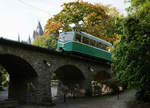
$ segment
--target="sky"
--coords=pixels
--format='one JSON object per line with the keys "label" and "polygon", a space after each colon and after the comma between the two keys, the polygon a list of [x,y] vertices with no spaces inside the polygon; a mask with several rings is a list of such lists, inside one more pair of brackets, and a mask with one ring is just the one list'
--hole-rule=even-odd
{"label": "sky", "polygon": [[[34,30],[35,30],[39,20],[41,23],[43,28],[49,18],[58,13],[59,13],[62,8],[61,5],[68,2],[74,1],[76,0],[0,0],[0,37],[14,40],[18,40],[18,35],[20,35],[20,39],[26,41],[30,35],[32,39],[33,31]],[[100,3],[106,5],[110,4],[111,5],[114,7],[116,7],[119,12],[124,14],[125,16],[126,14],[125,9],[127,6],[124,2],[124,0],[84,0],[82,1],[87,1],[91,3]]]}

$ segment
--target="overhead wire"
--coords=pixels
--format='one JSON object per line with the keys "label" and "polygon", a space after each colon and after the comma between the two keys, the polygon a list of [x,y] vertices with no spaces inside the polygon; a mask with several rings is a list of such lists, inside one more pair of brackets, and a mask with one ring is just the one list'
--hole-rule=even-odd
{"label": "overhead wire", "polygon": [[38,10],[43,12],[49,15],[49,12],[40,8],[33,5],[22,0],[19,0],[17,1],[29,7],[31,7]]}

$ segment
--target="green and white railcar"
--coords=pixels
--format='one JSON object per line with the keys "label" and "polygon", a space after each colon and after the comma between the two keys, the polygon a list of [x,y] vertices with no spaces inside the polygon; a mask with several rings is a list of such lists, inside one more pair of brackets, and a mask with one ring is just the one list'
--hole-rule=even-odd
{"label": "green and white railcar", "polygon": [[66,51],[75,52],[76,52],[92,56],[100,58],[111,61],[111,55],[110,51],[107,50],[108,46],[113,47],[112,44],[106,41],[93,36],[84,32],[70,31],[71,32],[66,32],[60,33],[58,41],[57,48],[58,52]]}

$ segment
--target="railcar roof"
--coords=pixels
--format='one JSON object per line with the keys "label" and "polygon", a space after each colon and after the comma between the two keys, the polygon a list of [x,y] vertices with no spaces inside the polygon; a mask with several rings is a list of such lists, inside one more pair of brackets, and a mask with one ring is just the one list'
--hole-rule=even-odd
{"label": "railcar roof", "polygon": [[101,39],[89,34],[84,32],[70,31],[68,32],[63,32],[60,34],[70,33],[70,32],[74,33],[74,32],[82,35],[91,39],[99,42],[108,46],[114,47],[112,45],[112,44],[106,41]]}

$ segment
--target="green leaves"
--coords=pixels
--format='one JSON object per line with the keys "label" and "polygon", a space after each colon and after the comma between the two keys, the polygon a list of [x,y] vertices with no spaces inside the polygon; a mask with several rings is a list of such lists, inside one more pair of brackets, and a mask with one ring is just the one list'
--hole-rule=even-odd
{"label": "green leaves", "polygon": [[7,83],[8,81],[8,73],[6,69],[0,64],[0,85],[3,85]]}
{"label": "green leaves", "polygon": [[33,44],[34,45],[45,48],[52,49],[56,49],[57,43],[56,39],[53,39],[53,38],[49,36],[47,37],[41,36],[37,36],[34,41]]}
{"label": "green leaves", "polygon": [[[124,84],[128,84],[129,87],[140,87],[145,84],[150,83],[150,69],[146,71],[142,68],[144,67],[148,64],[150,64],[150,22],[150,14],[145,14],[145,16],[141,17],[141,13],[136,14],[138,15],[133,16],[129,16],[125,19],[123,23],[124,27],[124,36],[122,36],[120,42],[116,45],[116,49],[113,52],[114,59],[114,63],[112,64],[113,70],[114,70],[116,74],[116,78],[122,83]],[[135,0],[136,3],[139,0]],[[147,8],[146,8],[144,11],[143,9],[144,13]],[[137,3],[139,5],[143,5],[138,3]]]}
{"label": "green leaves", "polygon": [[129,9],[129,13],[131,16],[135,15],[142,18],[143,17],[150,13],[150,0],[130,0],[131,4],[130,8]]}

